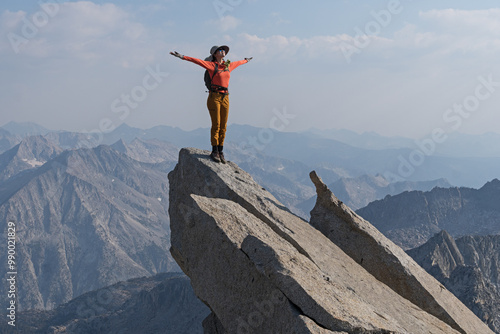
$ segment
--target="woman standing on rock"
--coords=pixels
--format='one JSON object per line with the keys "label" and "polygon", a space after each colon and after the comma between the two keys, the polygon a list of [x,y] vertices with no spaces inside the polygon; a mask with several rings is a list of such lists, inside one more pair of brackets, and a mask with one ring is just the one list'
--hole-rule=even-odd
{"label": "woman standing on rock", "polygon": [[229,53],[229,46],[213,46],[210,51],[210,56],[203,60],[182,55],[175,51],[169,53],[174,56],[192,62],[201,66],[209,72],[205,75],[205,80],[209,89],[209,95],[207,101],[207,106],[210,114],[212,126],[211,127],[211,138],[212,152],[210,156],[214,161],[219,162],[226,163],[223,152],[223,147],[227,125],[229,107],[228,86],[231,72],[239,66],[250,61],[253,58],[246,58],[243,60],[232,62],[228,60],[224,61],[224,57]]}

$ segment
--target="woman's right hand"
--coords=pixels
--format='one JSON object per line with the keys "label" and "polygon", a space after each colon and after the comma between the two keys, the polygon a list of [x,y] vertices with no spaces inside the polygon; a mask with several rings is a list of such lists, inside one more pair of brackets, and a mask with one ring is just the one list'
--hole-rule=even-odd
{"label": "woman's right hand", "polygon": [[181,54],[176,51],[172,52],[170,52],[170,54],[181,59],[185,58],[183,57],[185,56]]}

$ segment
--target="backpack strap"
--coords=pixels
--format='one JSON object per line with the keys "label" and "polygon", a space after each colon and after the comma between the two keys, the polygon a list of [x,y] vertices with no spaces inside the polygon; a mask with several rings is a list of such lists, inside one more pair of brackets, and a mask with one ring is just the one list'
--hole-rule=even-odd
{"label": "backpack strap", "polygon": [[217,73],[218,71],[218,64],[216,61],[215,66],[214,73],[212,77],[211,76],[211,81],[212,83],[213,79]]}

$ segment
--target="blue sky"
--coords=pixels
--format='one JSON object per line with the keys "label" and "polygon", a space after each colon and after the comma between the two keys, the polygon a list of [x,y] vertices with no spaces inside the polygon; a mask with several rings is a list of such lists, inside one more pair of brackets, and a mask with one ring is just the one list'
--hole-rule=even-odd
{"label": "blue sky", "polygon": [[187,130],[209,126],[202,68],[168,55],[173,50],[198,58],[206,57],[211,46],[225,44],[232,48],[226,58],[236,60],[253,56],[253,60],[232,72],[230,87],[231,108],[229,122],[269,128],[276,114],[287,115],[283,131],[301,131],[310,128],[344,128],[359,132],[372,131],[389,136],[425,137],[437,129],[469,133],[499,132],[500,66],[497,61],[500,48],[500,5],[494,1],[309,1],[214,0],[115,1],[3,1],[0,5],[0,93],[2,113],[1,125],[11,121],[32,121],[52,129],[64,129],[76,131],[108,130],[124,122],[132,126],[147,128],[161,124],[177,126]]}

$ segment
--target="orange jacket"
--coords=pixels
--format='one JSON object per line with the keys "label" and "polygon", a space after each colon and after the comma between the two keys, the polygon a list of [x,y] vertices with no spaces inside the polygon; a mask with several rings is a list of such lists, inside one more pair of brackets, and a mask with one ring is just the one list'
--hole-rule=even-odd
{"label": "orange jacket", "polygon": [[208,70],[211,78],[213,77],[212,84],[217,86],[228,87],[229,82],[230,78],[230,72],[237,68],[239,66],[243,64],[249,62],[246,60],[242,60],[229,63],[229,69],[226,69],[225,64],[218,64],[218,74],[214,76],[215,65],[216,63],[212,61],[206,61],[188,56],[184,56],[183,59],[194,63],[199,65],[204,68]]}

